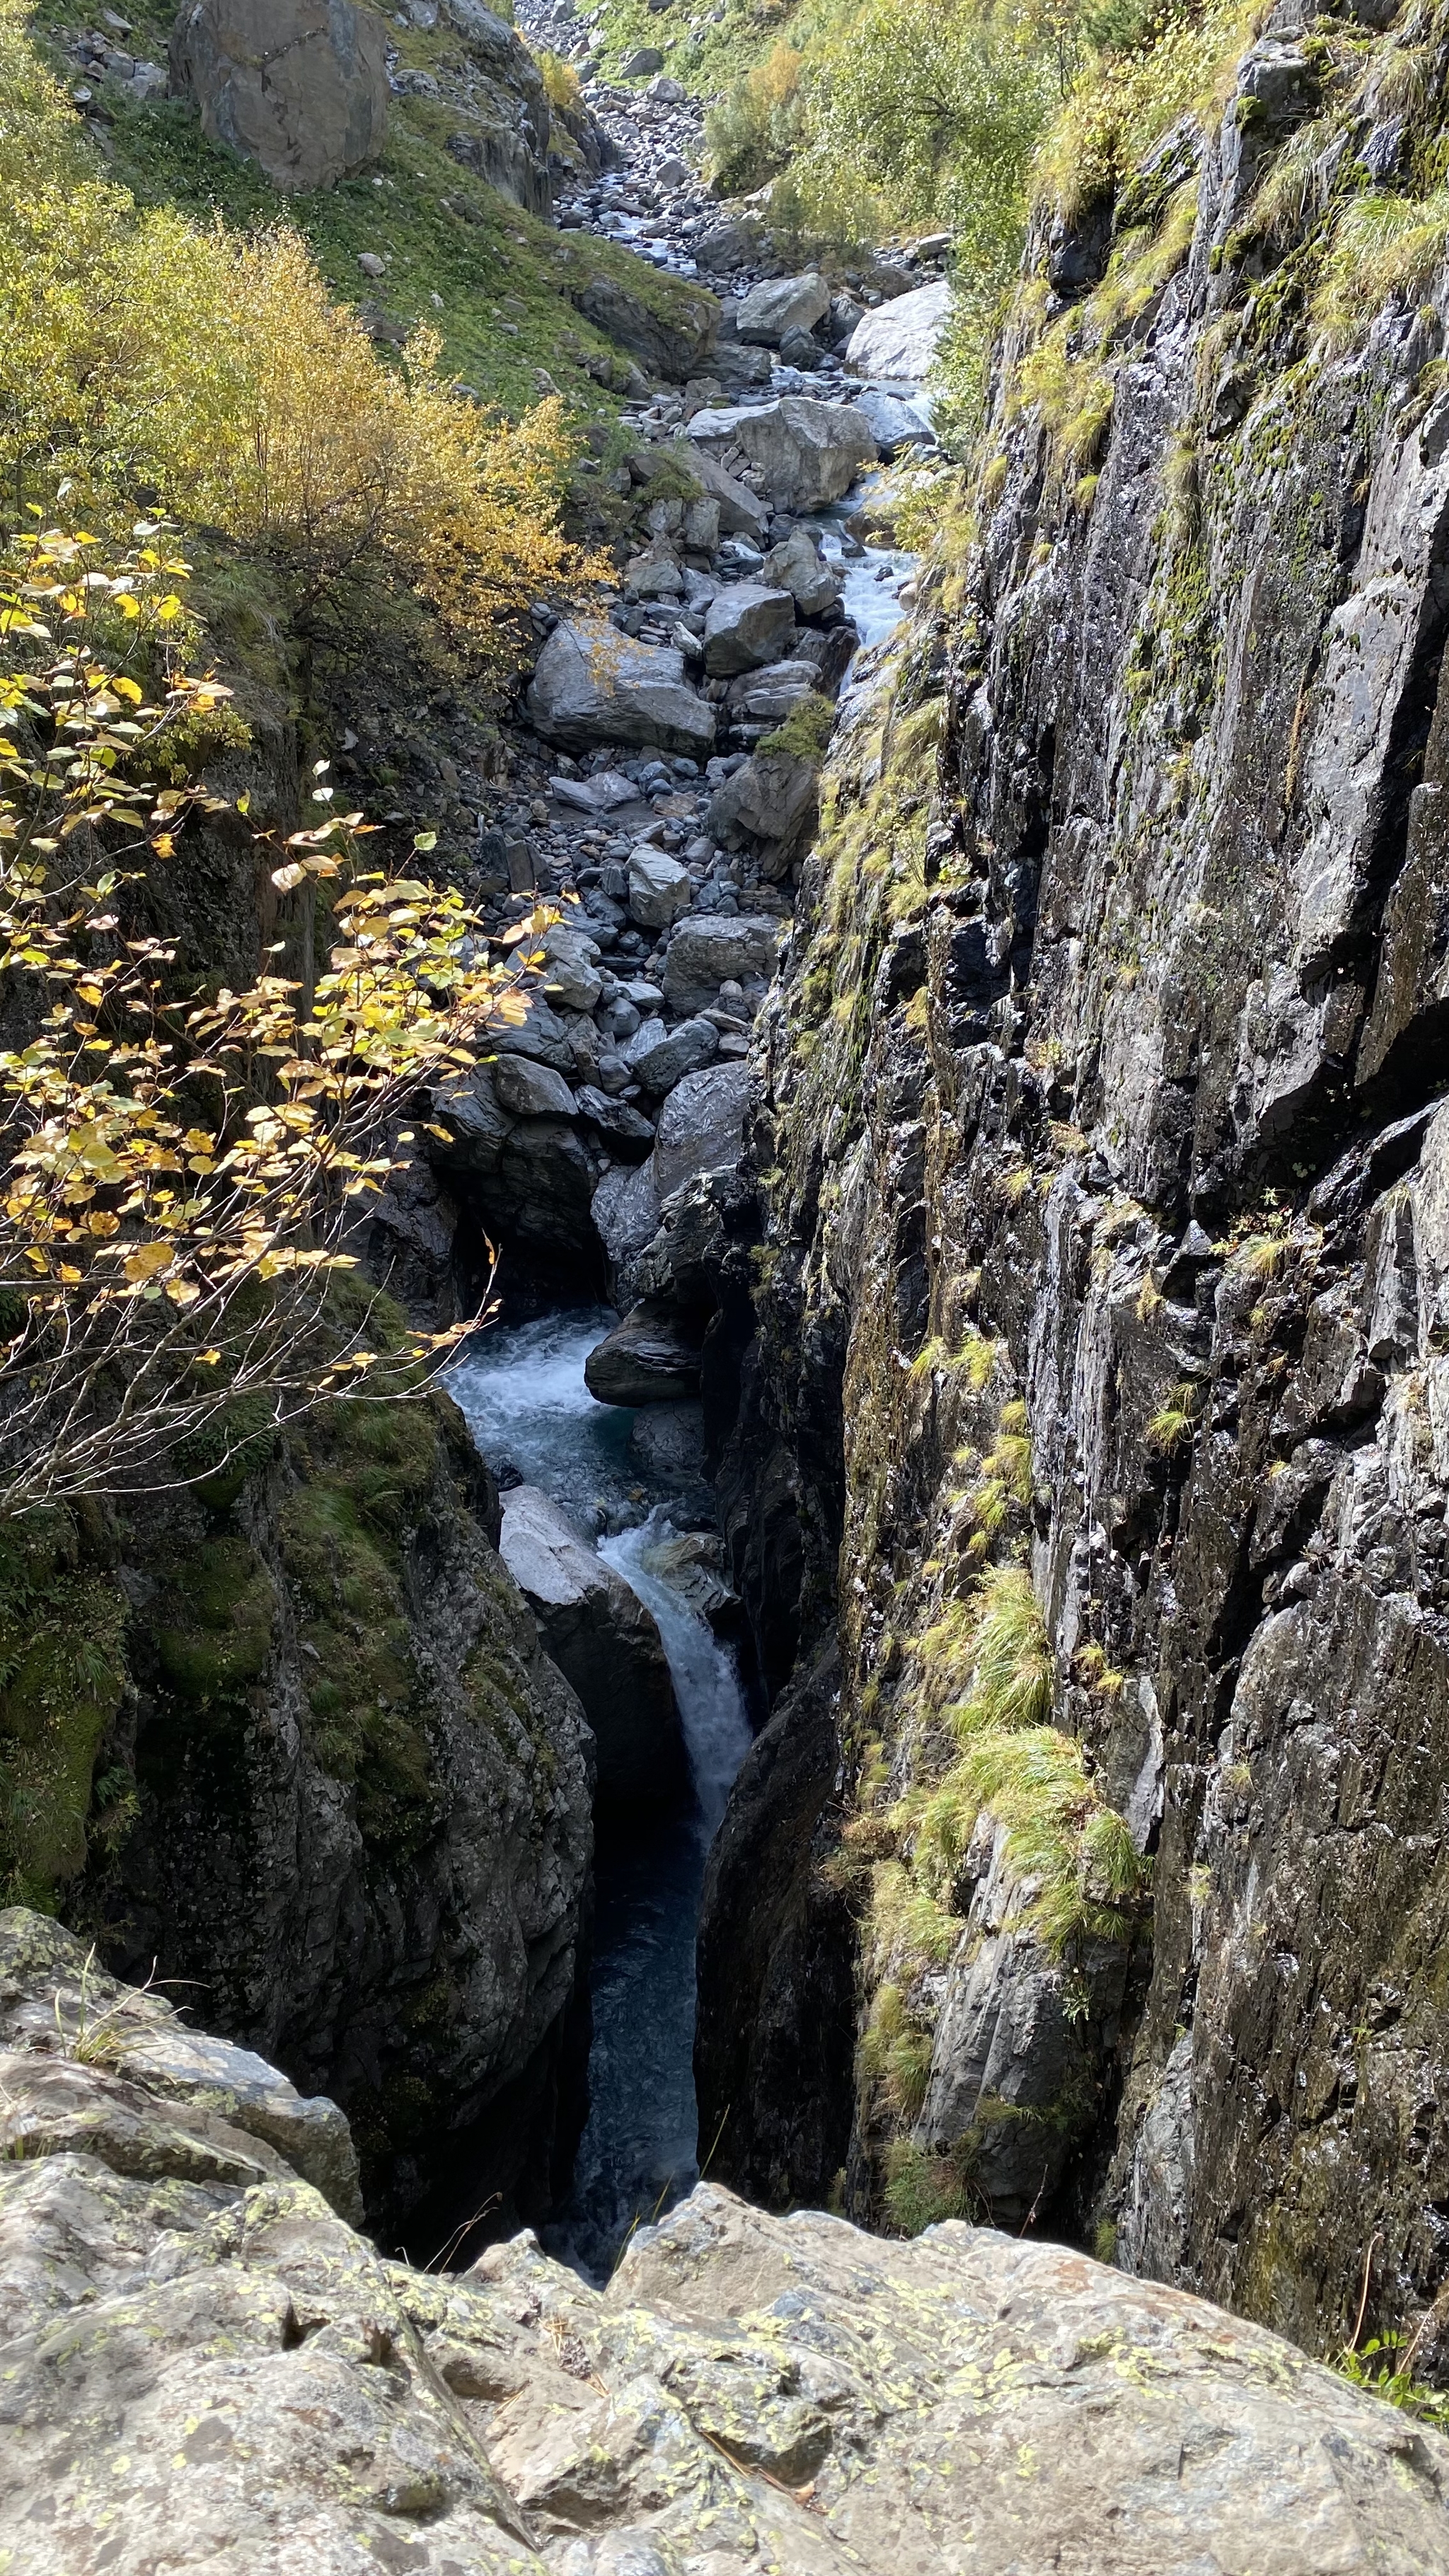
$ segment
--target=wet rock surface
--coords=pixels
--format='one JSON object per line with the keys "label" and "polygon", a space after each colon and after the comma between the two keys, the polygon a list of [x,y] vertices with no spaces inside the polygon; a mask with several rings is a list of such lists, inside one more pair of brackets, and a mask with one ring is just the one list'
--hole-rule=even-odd
{"label": "wet rock surface", "polygon": [[596,1740],[596,1797],[603,1812],[635,1818],[678,1805],[686,1794],[687,1775],[678,1714],[663,1647],[652,1614],[544,1493],[523,1484],[503,1495],[500,1556],[538,1618],[546,1649],[577,1693]]}
{"label": "wet rock surface", "polygon": [[[129,2576],[154,2563],[159,2533],[176,2569],[407,2567],[436,2575],[767,2563],[804,2576],[888,2557],[921,2570],[1099,2571],[1104,2530],[1121,2576],[1192,2576],[1207,2563],[1303,2576],[1357,2563],[1408,2576],[1449,2566],[1448,2448],[1270,2336],[1175,2290],[1132,2282],[1074,2253],[952,2223],[914,2244],[882,2243],[818,2213],[773,2219],[704,2183],[658,2227],[638,2230],[606,2292],[590,2290],[523,2235],[449,2275],[382,2260],[281,2153],[218,2108],[204,2114],[79,2052],[71,2008],[84,1948],[15,1909],[0,1919],[5,2007],[29,2025],[5,2063],[7,2157],[0,2161],[0,2311],[5,2385],[0,2512],[25,2576]],[[135,2003],[107,2001],[112,2032],[128,2032]]]}

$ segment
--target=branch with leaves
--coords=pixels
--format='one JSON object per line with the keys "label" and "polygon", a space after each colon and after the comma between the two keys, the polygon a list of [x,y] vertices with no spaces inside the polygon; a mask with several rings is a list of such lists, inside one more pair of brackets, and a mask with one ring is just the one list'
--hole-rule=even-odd
{"label": "branch with leaves", "polygon": [[[261,1413],[278,1427],[319,1400],[359,1391],[379,1362],[363,1323],[342,1327],[331,1291],[365,1200],[385,1186],[410,1104],[422,1086],[464,1076],[489,1030],[522,1019],[540,912],[498,944],[452,889],[364,872],[362,814],[335,815],[325,762],[314,773],[319,822],[290,836],[271,876],[281,893],[315,882],[330,901],[332,938],[325,969],[309,987],[280,971],[280,944],[249,988],[185,1002],[164,940],[126,934],[128,894],[155,869],[175,865],[183,834],[228,806],[195,775],[194,743],[226,708],[226,690],[185,670],[184,565],[146,524],[118,559],[88,536],[52,533],[19,540],[0,575],[0,1005],[10,1042],[0,1066],[0,1521],[81,1494],[150,1490],[217,1470],[214,1437],[204,1467],[187,1470],[200,1436],[245,1416],[250,1441]],[[413,1335],[402,1372],[421,1384],[458,1335]]]}

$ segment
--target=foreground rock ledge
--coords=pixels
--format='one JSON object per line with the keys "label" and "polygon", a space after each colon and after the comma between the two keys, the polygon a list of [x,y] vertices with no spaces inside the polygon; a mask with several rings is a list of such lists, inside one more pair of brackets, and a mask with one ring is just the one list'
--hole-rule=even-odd
{"label": "foreground rock ledge", "polygon": [[325,2105],[288,2107],[285,2079],[207,2082],[201,2038],[183,2067],[157,2054],[158,2016],[112,1989],[82,2035],[77,1996],[84,1946],[17,1909],[0,1916],[0,2115],[0,2564],[9,2576],[244,2576],[558,2572],[557,2576],[859,2576],[862,2569],[975,2576],[1316,2576],[1449,2570],[1449,2444],[1358,2393],[1279,2339],[1171,2288],[1131,2280],[1068,2251],[950,2222],[909,2243],[873,2239],[818,2212],[771,2218],[704,2184],[659,2227],[640,2232],[602,2296],[544,2257],[530,2234],[489,2249],[466,2275],[424,2274],[381,2258],[288,2163],[281,2143],[325,2121]]}

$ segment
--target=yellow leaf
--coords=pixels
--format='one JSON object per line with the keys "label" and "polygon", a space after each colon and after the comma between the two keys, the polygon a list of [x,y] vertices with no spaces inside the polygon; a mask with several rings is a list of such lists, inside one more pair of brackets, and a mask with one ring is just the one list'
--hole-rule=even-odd
{"label": "yellow leaf", "polygon": [[179,597],[173,593],[166,596],[158,603],[155,612],[158,619],[163,622],[172,622],[182,614],[182,603]]}
{"label": "yellow leaf", "polygon": [[174,841],[171,833],[163,832],[156,834],[151,845],[158,856],[167,857],[174,855]]}
{"label": "yellow leaf", "polygon": [[[117,694],[138,706],[142,700],[142,691],[137,683],[127,677],[115,676],[111,684]],[[131,614],[137,613],[132,604]]]}
{"label": "yellow leaf", "polygon": [[123,1267],[125,1277],[134,1284],[148,1281],[170,1268],[173,1260],[173,1249],[165,1243],[154,1241],[139,1247],[126,1258]]}
{"label": "yellow leaf", "polygon": [[287,892],[292,890],[303,881],[308,872],[305,866],[299,863],[293,862],[272,871],[272,882],[280,891]]}

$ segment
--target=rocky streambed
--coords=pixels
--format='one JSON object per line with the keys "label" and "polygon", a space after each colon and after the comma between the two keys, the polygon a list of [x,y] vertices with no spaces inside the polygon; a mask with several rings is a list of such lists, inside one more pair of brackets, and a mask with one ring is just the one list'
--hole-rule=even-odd
{"label": "rocky streambed", "polygon": [[[598,1832],[589,2109],[572,2192],[549,2241],[604,2279],[630,2227],[679,2197],[699,2171],[693,2071],[695,1937],[706,1853],[750,1737],[747,1697],[764,1698],[741,1602],[728,1582],[714,1494],[726,1204],[741,1193],[752,1025],[789,930],[795,882],[816,821],[818,772],[840,700],[870,692],[879,648],[899,622],[913,559],[893,543],[881,456],[930,442],[928,414],[905,377],[892,393],[847,370],[846,347],[864,320],[813,276],[772,277],[759,239],[756,264],[724,307],[715,375],[653,394],[627,417],[632,446],[616,477],[634,529],[616,592],[587,617],[537,616],[541,645],[524,704],[517,777],[540,792],[505,805],[481,865],[507,878],[485,893],[501,923],[552,896],[564,917],[544,935],[545,983],[521,1027],[501,1032],[496,1059],[434,1098],[429,1170],[414,1169],[382,1209],[380,1255],[401,1244],[412,1294],[467,1298],[489,1242],[501,1245],[506,1322],[479,1340],[452,1375],[453,1390],[503,1490],[500,1551],[595,1732]],[[700,244],[693,111],[656,80],[644,96],[588,94],[618,167],[562,204],[562,214],[692,271]]]}

